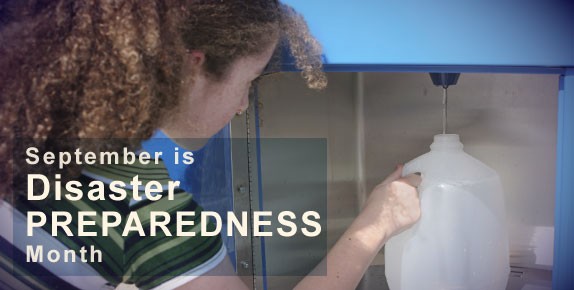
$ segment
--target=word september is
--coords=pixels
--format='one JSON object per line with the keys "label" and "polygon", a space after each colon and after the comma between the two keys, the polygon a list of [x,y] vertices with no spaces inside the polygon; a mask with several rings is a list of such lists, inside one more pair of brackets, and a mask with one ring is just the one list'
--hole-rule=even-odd
{"label": "word september is", "polygon": [[[137,154],[124,147],[122,152],[99,152],[99,154],[90,151],[86,152],[82,152],[79,148],[72,152],[65,151],[56,153],[48,151],[43,153],[41,157],[38,154],[39,150],[35,147],[29,147],[26,151],[26,163],[30,165],[36,165],[41,162],[48,165],[57,165],[57,169],[62,169],[66,166],[71,164],[80,165],[109,165],[116,164],[132,165],[139,161],[140,164],[148,165],[152,159],[154,164],[158,164],[163,152],[155,152],[153,156],[150,153],[143,151]],[[194,163],[193,153],[188,151],[180,153],[178,148],[175,146],[174,159],[175,163],[179,165],[181,153],[181,162],[186,165],[190,165]]]}

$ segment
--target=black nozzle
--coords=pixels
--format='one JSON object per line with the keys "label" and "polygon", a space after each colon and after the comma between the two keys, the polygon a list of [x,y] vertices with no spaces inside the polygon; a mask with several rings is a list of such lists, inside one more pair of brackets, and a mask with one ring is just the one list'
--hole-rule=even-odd
{"label": "black nozzle", "polygon": [[432,81],[435,86],[441,86],[446,89],[447,87],[451,85],[456,85],[457,82],[460,75],[460,73],[430,73],[430,76]]}

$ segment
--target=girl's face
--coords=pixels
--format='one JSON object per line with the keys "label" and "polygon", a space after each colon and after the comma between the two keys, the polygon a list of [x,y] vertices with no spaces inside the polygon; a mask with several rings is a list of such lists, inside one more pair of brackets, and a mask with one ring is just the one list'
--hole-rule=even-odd
{"label": "girl's face", "polygon": [[227,72],[218,80],[207,74],[203,67],[205,57],[202,52],[190,52],[188,56],[188,74],[193,75],[192,81],[183,80],[183,99],[179,109],[171,117],[169,122],[162,128],[169,137],[176,138],[210,138],[222,128],[238,113],[245,111],[249,105],[248,94],[253,81],[258,78],[269,61],[275,48],[275,44],[268,47],[265,51],[258,55],[242,57],[233,62]]}

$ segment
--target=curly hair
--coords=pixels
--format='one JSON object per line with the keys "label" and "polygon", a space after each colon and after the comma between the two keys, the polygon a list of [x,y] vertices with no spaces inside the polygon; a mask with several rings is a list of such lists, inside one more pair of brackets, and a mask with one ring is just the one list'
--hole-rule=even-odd
{"label": "curly hair", "polygon": [[[31,138],[39,149],[57,152],[77,147],[87,151],[98,151],[88,138],[122,138],[123,142],[113,143],[112,147],[130,146],[137,147],[142,139],[148,139],[180,101],[182,61],[188,50],[202,50],[206,56],[205,69],[216,78],[220,78],[237,58],[260,53],[279,37],[290,49],[310,88],[323,88],[327,80],[321,70],[321,47],[311,35],[302,17],[289,7],[274,0],[116,0],[81,0],[8,0],[0,4],[0,151],[0,195],[8,194],[21,177],[24,170],[15,163],[13,156],[21,156],[24,149],[17,140]],[[56,140],[77,140],[69,143],[56,142]]]}

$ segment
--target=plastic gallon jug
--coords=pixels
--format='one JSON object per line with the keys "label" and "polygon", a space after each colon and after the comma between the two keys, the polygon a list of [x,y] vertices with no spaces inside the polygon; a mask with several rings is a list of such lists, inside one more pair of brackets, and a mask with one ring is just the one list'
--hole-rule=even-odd
{"label": "plastic gallon jug", "polygon": [[411,228],[390,239],[385,246],[385,271],[390,290],[475,289],[495,290],[506,288],[509,270],[508,236],[507,232],[503,191],[498,175],[495,171],[463,151],[463,146],[457,134],[444,134],[435,136],[429,152],[407,163],[403,171],[404,175],[421,171],[423,180],[419,188],[421,203],[421,219]]}

